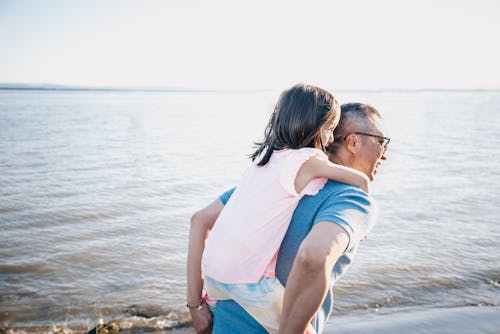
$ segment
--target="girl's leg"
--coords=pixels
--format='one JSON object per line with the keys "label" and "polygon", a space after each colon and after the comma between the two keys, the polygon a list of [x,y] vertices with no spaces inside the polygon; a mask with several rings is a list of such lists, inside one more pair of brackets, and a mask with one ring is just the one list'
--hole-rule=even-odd
{"label": "girl's leg", "polygon": [[232,297],[227,290],[233,285],[223,283],[217,280],[211,278],[205,275],[204,280],[204,287],[209,298],[207,301],[207,304],[214,306],[217,300],[225,300],[232,299]]}
{"label": "girl's leg", "polygon": [[234,290],[230,291],[232,298],[239,304],[258,322],[270,333],[277,333],[279,326],[282,308],[284,288],[276,278],[263,277],[258,283],[252,284],[236,284]]}
{"label": "girl's leg", "polygon": [[[257,284],[236,284],[231,286],[238,286],[234,290],[230,291],[231,296],[239,304],[258,322],[270,333],[273,334],[278,332],[282,310],[283,299],[285,288],[276,278],[263,277]],[[316,331],[310,323],[306,334],[316,334]]]}
{"label": "girl's leg", "polygon": [[[225,284],[205,276],[205,286],[209,295],[217,300],[232,299],[236,302],[271,334],[277,333],[279,327],[284,293],[285,289],[281,283],[275,278],[263,277],[257,283],[247,284]],[[314,334],[316,333],[311,324],[306,334]]]}

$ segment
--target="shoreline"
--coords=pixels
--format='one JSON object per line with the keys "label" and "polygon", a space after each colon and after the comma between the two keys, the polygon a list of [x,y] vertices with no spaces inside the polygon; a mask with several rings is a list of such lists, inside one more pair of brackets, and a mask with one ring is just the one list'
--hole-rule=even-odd
{"label": "shoreline", "polygon": [[[447,333],[460,334],[491,334],[500,333],[500,306],[465,306],[467,307],[443,308],[438,307],[421,309],[411,308],[397,312],[380,314],[376,313],[349,315],[332,317],[325,327],[324,334],[356,334],[360,333],[379,334],[402,333],[421,334],[443,334]],[[49,333],[56,334],[103,333],[116,333],[143,334],[147,333],[164,334],[196,334],[188,319],[175,325],[163,317],[144,318],[135,316],[121,321],[111,321],[105,324],[97,325],[92,329],[85,326],[77,326],[70,328],[63,326],[27,326],[0,328],[0,333],[17,334]]]}
{"label": "shoreline", "polygon": [[395,313],[360,315],[344,316],[332,317],[325,327],[324,334],[343,334],[366,333],[380,334],[395,333],[422,333],[443,334],[447,333],[488,334],[500,333],[500,306],[466,306],[468,307],[444,308],[434,308],[402,311]]}

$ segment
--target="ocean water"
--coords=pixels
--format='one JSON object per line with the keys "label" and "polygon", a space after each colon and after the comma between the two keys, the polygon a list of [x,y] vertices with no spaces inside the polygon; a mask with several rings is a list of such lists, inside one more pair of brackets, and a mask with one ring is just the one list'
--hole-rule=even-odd
{"label": "ocean water", "polygon": [[[185,264],[190,215],[236,184],[247,165],[253,142],[260,138],[279,92],[137,92],[101,91],[20,91],[0,90],[0,325],[5,328],[41,329],[59,326],[86,332],[100,322],[119,321],[122,328],[160,328],[166,331],[179,331],[190,320],[185,308]],[[409,309],[452,308],[471,306],[500,306],[500,189],[500,92],[351,92],[336,92],[341,103],[359,101],[373,104],[383,115],[387,134],[392,139],[387,153],[388,159],[380,168],[371,190],[380,207],[379,223],[361,248],[353,266],[335,287],[336,316],[398,312]]]}

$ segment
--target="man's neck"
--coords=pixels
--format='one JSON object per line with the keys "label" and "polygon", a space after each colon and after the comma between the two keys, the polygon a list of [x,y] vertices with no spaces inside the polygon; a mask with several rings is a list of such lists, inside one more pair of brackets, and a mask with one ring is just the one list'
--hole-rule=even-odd
{"label": "man's neck", "polygon": [[351,160],[346,157],[344,157],[341,155],[337,153],[329,153],[328,156],[329,160],[333,163],[344,166],[354,168]]}

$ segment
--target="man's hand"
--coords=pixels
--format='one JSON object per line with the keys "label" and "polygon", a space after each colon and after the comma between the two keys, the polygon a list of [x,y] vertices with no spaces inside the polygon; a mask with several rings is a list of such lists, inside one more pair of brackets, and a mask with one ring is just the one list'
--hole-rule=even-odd
{"label": "man's hand", "polygon": [[211,334],[212,332],[213,317],[205,300],[202,304],[202,309],[194,308],[190,308],[190,311],[192,319],[193,326],[198,334]]}

